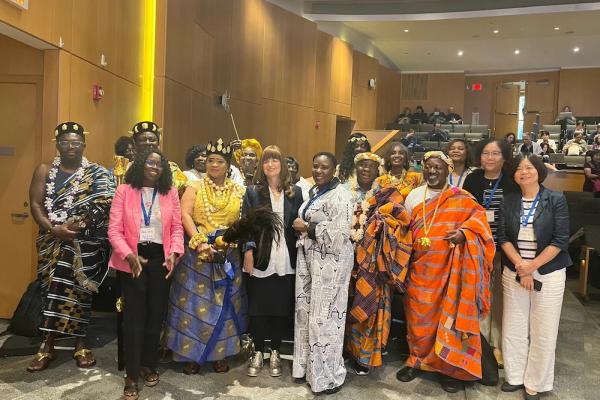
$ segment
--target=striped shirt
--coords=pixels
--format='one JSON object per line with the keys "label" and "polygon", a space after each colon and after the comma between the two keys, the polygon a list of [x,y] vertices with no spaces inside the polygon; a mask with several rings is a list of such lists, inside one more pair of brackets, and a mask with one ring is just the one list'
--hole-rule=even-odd
{"label": "striped shirt", "polygon": [[[531,209],[534,199],[522,199],[523,209],[520,218],[520,228],[517,240],[518,251],[522,259],[528,261],[532,260],[536,257],[537,243],[533,226],[533,221],[535,212],[535,208]],[[524,219],[528,216],[527,225],[523,226]]]}

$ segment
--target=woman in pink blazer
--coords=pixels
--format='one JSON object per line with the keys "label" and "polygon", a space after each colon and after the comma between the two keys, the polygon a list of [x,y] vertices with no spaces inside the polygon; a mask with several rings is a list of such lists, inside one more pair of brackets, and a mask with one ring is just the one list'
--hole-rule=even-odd
{"label": "woman in pink blazer", "polygon": [[118,187],[111,207],[108,234],[113,250],[109,265],[116,270],[121,283],[124,300],[124,323],[123,327],[126,373],[124,393],[126,400],[138,399],[138,377],[143,377],[145,386],[153,386],[158,383],[159,377],[156,371],[160,340],[160,333],[166,310],[170,285],[168,280],[179,256],[184,253],[180,205],[177,190],[172,185],[172,177],[167,159],[157,150],[152,149],[139,153],[124,177],[126,183]]}

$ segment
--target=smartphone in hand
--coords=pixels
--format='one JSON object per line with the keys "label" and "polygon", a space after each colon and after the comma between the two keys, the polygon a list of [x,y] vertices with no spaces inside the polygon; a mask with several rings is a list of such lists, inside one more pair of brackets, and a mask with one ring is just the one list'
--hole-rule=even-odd
{"label": "smartphone in hand", "polygon": [[[535,291],[541,291],[542,287],[542,282],[538,280],[534,279],[533,280],[533,286]],[[516,281],[519,283],[521,282],[520,277],[517,273],[516,277]]]}

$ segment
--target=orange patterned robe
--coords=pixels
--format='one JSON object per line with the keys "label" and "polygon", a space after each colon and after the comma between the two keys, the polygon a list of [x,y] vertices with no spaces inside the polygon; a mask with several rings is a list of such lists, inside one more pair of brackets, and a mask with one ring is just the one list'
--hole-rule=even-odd
{"label": "orange patterned robe", "polygon": [[[408,325],[408,339],[410,355],[406,365],[422,370],[435,371],[454,378],[467,381],[480,379],[482,375],[479,319],[490,310],[490,278],[495,250],[492,234],[486,219],[485,211],[468,192],[457,188],[450,188],[426,202],[425,211],[428,225],[432,223],[429,233],[425,235],[423,227],[423,204],[419,204],[412,212],[411,227],[414,242],[405,301],[405,307]],[[448,230],[461,229],[467,240],[453,249],[445,238]],[[419,239],[427,236],[431,241],[431,246],[424,249]],[[435,220],[431,221],[439,196],[442,196]]]}

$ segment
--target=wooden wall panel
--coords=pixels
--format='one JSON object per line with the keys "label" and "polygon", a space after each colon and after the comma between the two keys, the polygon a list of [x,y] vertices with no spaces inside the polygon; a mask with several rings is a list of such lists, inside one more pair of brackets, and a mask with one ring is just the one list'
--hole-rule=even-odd
{"label": "wooden wall panel", "polygon": [[560,110],[566,105],[570,106],[575,116],[595,116],[600,115],[600,68],[591,68],[589,69],[568,69],[560,71],[560,80],[558,102],[558,110]]}
{"label": "wooden wall panel", "polygon": [[73,0],[29,0],[29,10],[24,11],[17,8],[4,1],[0,2],[0,20],[43,40],[58,46],[60,37],[62,36],[66,46],[70,47],[72,11],[72,6]]}
{"label": "wooden wall panel", "polygon": [[464,112],[464,106],[465,98],[464,93],[465,81],[465,77],[463,73],[437,73],[433,74],[428,74],[427,81],[427,100],[406,100],[402,99],[398,111],[399,114],[405,107],[410,107],[413,112],[418,105],[422,105],[426,113],[431,113],[435,107],[439,107],[441,111],[446,112],[449,107],[453,106],[456,112],[462,116]]}
{"label": "wooden wall panel", "polygon": [[331,85],[330,112],[337,115],[349,117],[351,113],[352,93],[353,61],[353,50],[351,45],[337,38],[333,38],[332,45],[332,50]]}
{"label": "wooden wall panel", "polygon": [[3,60],[0,64],[0,75],[35,75],[39,76],[43,75],[43,52],[39,50],[23,44],[6,36],[0,35],[0,54],[3,54]]}
{"label": "wooden wall panel", "polygon": [[352,94],[351,119],[356,120],[355,129],[376,129],[377,98],[377,89],[369,89],[368,84],[369,79],[373,78],[378,79],[379,65],[377,60],[362,53],[354,51],[353,62],[353,79]]}
{"label": "wooden wall panel", "polygon": [[116,7],[116,40],[114,44],[115,50],[114,59],[111,66],[109,62],[109,70],[135,84],[141,85],[143,62],[143,46],[144,0],[129,0],[125,1],[120,1]]}
{"label": "wooden wall panel", "polygon": [[269,4],[267,8],[264,33],[263,80],[263,97],[269,99],[310,107],[314,106],[315,57],[317,32],[316,24],[273,5]]}
{"label": "wooden wall panel", "polygon": [[333,61],[332,50],[334,37],[324,32],[318,31],[317,35],[315,65],[315,83],[314,104],[315,110],[328,113],[331,112],[332,93]]}
{"label": "wooden wall panel", "polygon": [[378,73],[377,92],[378,97],[377,102],[376,129],[384,129],[387,124],[393,121],[395,117],[399,114],[400,106],[401,82],[401,75],[398,73],[380,65]]}
{"label": "wooden wall panel", "polygon": [[183,165],[186,150],[193,144],[192,111],[192,100],[195,95],[201,97],[196,97],[196,107],[195,112],[201,115],[208,115],[210,110],[206,111],[208,100],[204,105],[201,101],[202,95],[194,92],[188,87],[170,79],[165,80],[165,106],[163,126],[163,140],[162,147],[169,159]]}

